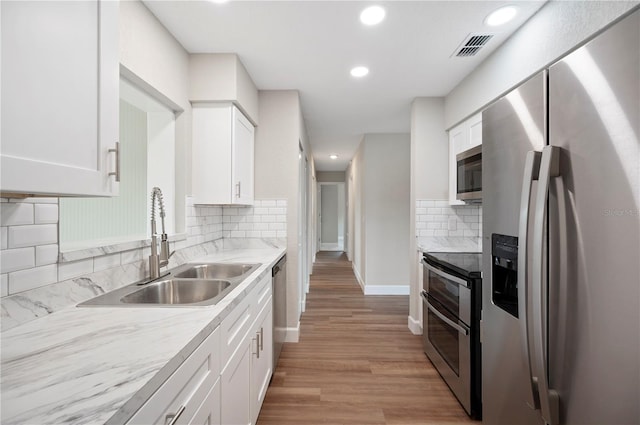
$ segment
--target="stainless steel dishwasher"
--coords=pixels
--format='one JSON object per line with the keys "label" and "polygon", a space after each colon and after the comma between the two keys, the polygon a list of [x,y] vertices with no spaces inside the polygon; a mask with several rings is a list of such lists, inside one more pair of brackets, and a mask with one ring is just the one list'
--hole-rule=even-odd
{"label": "stainless steel dishwasher", "polygon": [[287,324],[286,315],[286,255],[272,268],[273,284],[273,336],[273,370],[275,371],[282,348],[285,341]]}

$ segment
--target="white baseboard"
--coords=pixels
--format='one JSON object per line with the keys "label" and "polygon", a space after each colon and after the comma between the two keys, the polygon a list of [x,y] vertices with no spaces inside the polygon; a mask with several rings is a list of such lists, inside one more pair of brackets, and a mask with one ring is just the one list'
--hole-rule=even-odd
{"label": "white baseboard", "polygon": [[409,295],[410,291],[409,285],[365,285],[364,288],[364,295]]}
{"label": "white baseboard", "polygon": [[300,322],[298,322],[296,327],[295,328],[291,327],[286,328],[286,332],[285,341],[286,342],[296,343],[299,342],[300,327]]}
{"label": "white baseboard", "polygon": [[408,327],[412,334],[417,335],[421,335],[423,334],[423,330],[422,325],[419,321],[410,316],[408,316]]}
{"label": "white baseboard", "polygon": [[360,275],[354,263],[352,263],[352,268],[355,276],[364,294],[364,290],[365,286],[363,280]]}

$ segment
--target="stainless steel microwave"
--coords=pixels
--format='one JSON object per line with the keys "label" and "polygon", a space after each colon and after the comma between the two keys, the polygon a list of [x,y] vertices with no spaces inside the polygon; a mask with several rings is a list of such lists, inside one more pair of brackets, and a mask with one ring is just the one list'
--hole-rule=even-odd
{"label": "stainless steel microwave", "polygon": [[468,202],[481,201],[482,197],[482,144],[456,155],[456,165],[457,169],[456,176],[456,199]]}

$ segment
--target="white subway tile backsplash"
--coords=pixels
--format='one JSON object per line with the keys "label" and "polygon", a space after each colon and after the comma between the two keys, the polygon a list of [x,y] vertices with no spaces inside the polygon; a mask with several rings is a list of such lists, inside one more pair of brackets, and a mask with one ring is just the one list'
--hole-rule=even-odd
{"label": "white subway tile backsplash", "polygon": [[285,230],[280,230],[276,232],[276,237],[281,238],[286,238],[287,236],[287,231]]}
{"label": "white subway tile backsplash", "polygon": [[416,223],[415,234],[419,237],[479,237],[482,227],[481,223],[482,219],[481,211],[481,207],[474,205],[462,205],[450,206],[447,200],[416,200]]}
{"label": "white subway tile backsplash", "polygon": [[4,203],[0,209],[0,225],[5,226],[26,225],[34,223],[34,205],[31,203]]}
{"label": "white subway tile backsplash", "polygon": [[262,231],[262,237],[267,238],[273,238],[277,237],[277,232],[275,231]]}
{"label": "white subway tile backsplash", "polygon": [[1,247],[3,250],[8,248],[8,228],[6,227],[0,227]]}
{"label": "white subway tile backsplash", "polygon": [[273,215],[279,215],[287,213],[285,208],[269,208],[268,210],[268,214]]}
{"label": "white subway tile backsplash", "polygon": [[57,244],[53,244],[49,245],[45,245],[37,246],[35,249],[36,266],[41,266],[45,265],[54,264],[58,262],[58,256],[59,248]]}
{"label": "white subway tile backsplash", "polygon": [[8,280],[9,294],[14,294],[28,290],[44,286],[58,281],[58,266],[54,264],[45,266],[28,269],[11,273],[9,273]]}
{"label": "white subway tile backsplash", "polygon": [[287,200],[277,200],[276,203],[277,207],[287,207]]}
{"label": "white subway tile backsplash", "polygon": [[269,230],[285,230],[285,223],[269,223]]}
{"label": "white subway tile backsplash", "polygon": [[35,210],[35,224],[45,224],[58,223],[58,204],[34,204]]}
{"label": "white subway tile backsplash", "polygon": [[2,274],[0,278],[0,296],[4,297],[8,295],[9,294],[8,283],[8,275],[6,274]]}
{"label": "white subway tile backsplash", "polygon": [[58,281],[62,281],[70,279],[86,274],[93,273],[93,258],[88,259],[72,262],[60,263],[58,266]]}
{"label": "white subway tile backsplash", "polygon": [[30,268],[35,267],[35,255],[33,246],[28,248],[10,249],[0,251],[0,266],[2,274]]}
{"label": "white subway tile backsplash", "polygon": [[275,200],[262,200],[261,205],[263,207],[277,207],[277,201]]}
{"label": "white subway tile backsplash", "polygon": [[8,232],[8,248],[15,248],[51,244],[57,243],[57,224],[45,224],[43,225],[30,225],[10,226]]}

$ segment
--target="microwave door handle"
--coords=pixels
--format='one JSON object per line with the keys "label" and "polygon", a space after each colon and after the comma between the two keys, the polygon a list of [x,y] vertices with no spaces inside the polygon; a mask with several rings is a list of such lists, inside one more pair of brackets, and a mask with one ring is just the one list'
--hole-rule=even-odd
{"label": "microwave door handle", "polygon": [[530,206],[532,187],[533,181],[538,180],[541,153],[536,151],[529,151],[526,156],[522,184],[518,239],[518,274],[517,279],[518,313],[521,341],[521,351],[527,367],[530,381],[526,392],[526,402],[529,407],[536,409],[540,409],[536,379],[533,374],[531,360],[531,350],[533,346],[531,332],[529,332],[530,322],[529,317],[532,307],[530,306],[531,298],[528,293],[530,286],[527,281],[528,273],[528,258],[529,220],[531,215]]}
{"label": "microwave door handle", "polygon": [[545,221],[550,179],[560,176],[559,164],[560,148],[555,146],[545,146],[542,151],[538,189],[536,197],[533,234],[532,294],[533,306],[532,312],[534,352],[534,365],[539,393],[542,418],[549,425],[559,425],[559,396],[557,392],[549,387],[547,363],[545,353],[546,353],[544,320],[548,315],[548,309],[544,300],[545,292],[542,287],[547,283],[544,277],[544,263],[543,259],[545,251],[544,246],[546,231]]}
{"label": "microwave door handle", "polygon": [[465,280],[446,273],[426,263],[423,258],[421,262],[429,271],[443,278],[453,282],[459,285],[464,287],[469,288],[469,283]]}

